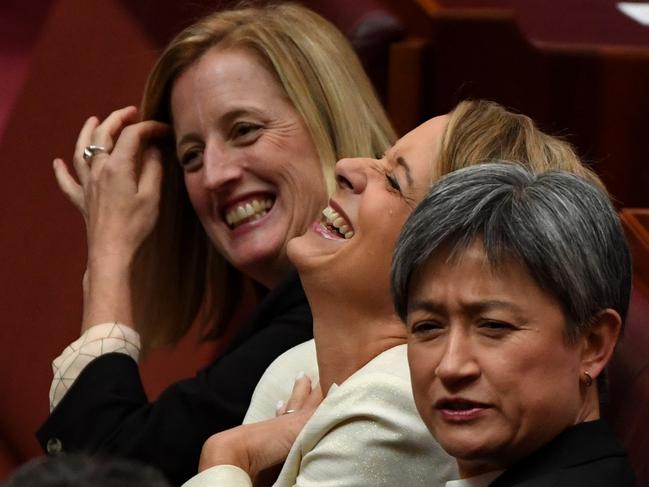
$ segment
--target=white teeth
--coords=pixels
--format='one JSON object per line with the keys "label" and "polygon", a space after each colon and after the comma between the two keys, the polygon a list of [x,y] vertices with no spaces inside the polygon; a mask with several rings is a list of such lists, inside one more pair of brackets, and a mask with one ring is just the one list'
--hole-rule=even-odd
{"label": "white teeth", "polygon": [[273,206],[273,199],[259,200],[255,199],[246,203],[233,208],[226,212],[225,219],[229,226],[235,227],[247,220],[256,220],[267,214],[269,209]]}
{"label": "white teeth", "polygon": [[339,213],[329,206],[328,206],[321,212],[325,218],[327,223],[337,229],[340,234],[344,236],[345,239],[349,239],[354,236],[354,232],[351,228],[351,224],[346,221]]}

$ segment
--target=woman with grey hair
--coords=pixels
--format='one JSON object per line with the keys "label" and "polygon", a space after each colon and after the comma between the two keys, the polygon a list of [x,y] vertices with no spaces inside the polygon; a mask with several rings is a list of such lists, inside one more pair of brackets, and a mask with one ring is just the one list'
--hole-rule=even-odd
{"label": "woman with grey hair", "polygon": [[606,368],[620,334],[627,311],[631,284],[631,259],[621,226],[606,194],[584,179],[562,172],[535,175],[525,168],[510,164],[487,164],[460,170],[441,179],[408,220],[398,242],[392,266],[392,287],[396,310],[407,325],[409,363],[417,409],[435,438],[457,461],[462,480],[448,482],[446,486],[498,487],[521,486],[633,486],[635,478],[623,448],[600,418],[600,401]]}

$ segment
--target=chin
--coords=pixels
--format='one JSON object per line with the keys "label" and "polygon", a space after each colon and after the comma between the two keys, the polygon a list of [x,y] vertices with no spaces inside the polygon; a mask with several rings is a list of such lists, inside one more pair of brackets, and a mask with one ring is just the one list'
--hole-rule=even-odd
{"label": "chin", "polygon": [[469,461],[475,461],[485,457],[488,453],[488,448],[482,445],[461,442],[445,441],[439,441],[444,450],[450,455],[458,459]]}
{"label": "chin", "polygon": [[290,261],[301,274],[323,269],[330,270],[335,259],[335,255],[341,248],[340,242],[326,240],[319,236],[309,229],[303,235],[295,237],[289,240],[287,246],[287,254]]}
{"label": "chin", "polygon": [[237,252],[231,252],[226,258],[232,266],[253,280],[267,287],[273,287],[275,284],[267,282],[269,277],[274,281],[273,276],[284,276],[286,270],[288,270],[291,266],[285,255],[285,251],[283,243],[271,246],[267,245],[261,246],[250,246],[244,249],[238,249]]}
{"label": "chin", "polygon": [[468,430],[466,431],[444,432],[433,433],[433,435],[447,453],[456,458],[469,461],[475,461],[492,456],[494,452],[499,450],[499,442],[494,439],[484,438],[480,438],[475,431]]}
{"label": "chin", "polygon": [[303,258],[303,243],[304,235],[290,238],[287,244],[287,255],[289,260],[298,271],[300,271]]}
{"label": "chin", "polygon": [[310,252],[304,247],[300,241],[304,237],[297,237],[288,242],[287,253],[289,262],[293,265],[301,277],[309,275],[313,272],[318,270],[321,266],[318,265],[318,255]]}

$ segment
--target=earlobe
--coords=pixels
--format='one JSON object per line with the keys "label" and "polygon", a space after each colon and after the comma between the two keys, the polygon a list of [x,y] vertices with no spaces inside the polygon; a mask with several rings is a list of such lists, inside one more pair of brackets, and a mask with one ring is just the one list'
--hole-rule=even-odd
{"label": "earlobe", "polygon": [[614,350],[620,333],[622,322],[620,315],[613,309],[608,308],[601,311],[593,317],[592,323],[589,327],[583,334],[581,338],[582,345],[581,372],[582,376],[586,378],[586,382],[591,382],[599,376],[610,360]]}

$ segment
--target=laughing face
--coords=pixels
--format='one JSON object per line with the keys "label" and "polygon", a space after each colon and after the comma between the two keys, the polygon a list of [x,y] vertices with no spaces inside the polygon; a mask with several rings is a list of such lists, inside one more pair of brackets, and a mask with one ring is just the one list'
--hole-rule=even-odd
{"label": "laughing face", "polygon": [[289,242],[289,255],[304,281],[314,276],[319,288],[332,291],[339,297],[353,301],[356,306],[365,303],[379,314],[392,313],[389,295],[389,267],[396,240],[403,224],[414,207],[428,191],[439,150],[439,143],[447,122],[447,116],[442,116],[429,120],[402,138],[379,160],[366,158],[344,159],[338,162],[335,169],[337,188],[318,220],[312,224],[306,234]]}
{"label": "laughing face", "polygon": [[539,448],[568,426],[593,418],[585,416],[579,382],[581,363],[579,346],[566,341],[564,313],[557,299],[538,286],[524,265],[514,260],[507,260],[495,270],[487,263],[481,242],[476,242],[457,258],[450,260],[446,252],[433,256],[417,274],[412,283],[408,306],[408,351],[415,402],[420,413],[432,434],[446,451],[457,458],[462,476],[467,477],[504,468]]}
{"label": "laughing face", "polygon": [[317,152],[303,120],[274,78],[251,52],[244,49],[214,49],[205,54],[179,77],[173,87],[171,100],[177,155],[184,169],[186,186],[193,206],[207,234],[219,252],[235,267],[267,288],[276,285],[291,267],[286,255],[287,240],[303,233],[326,203],[325,181]]}

